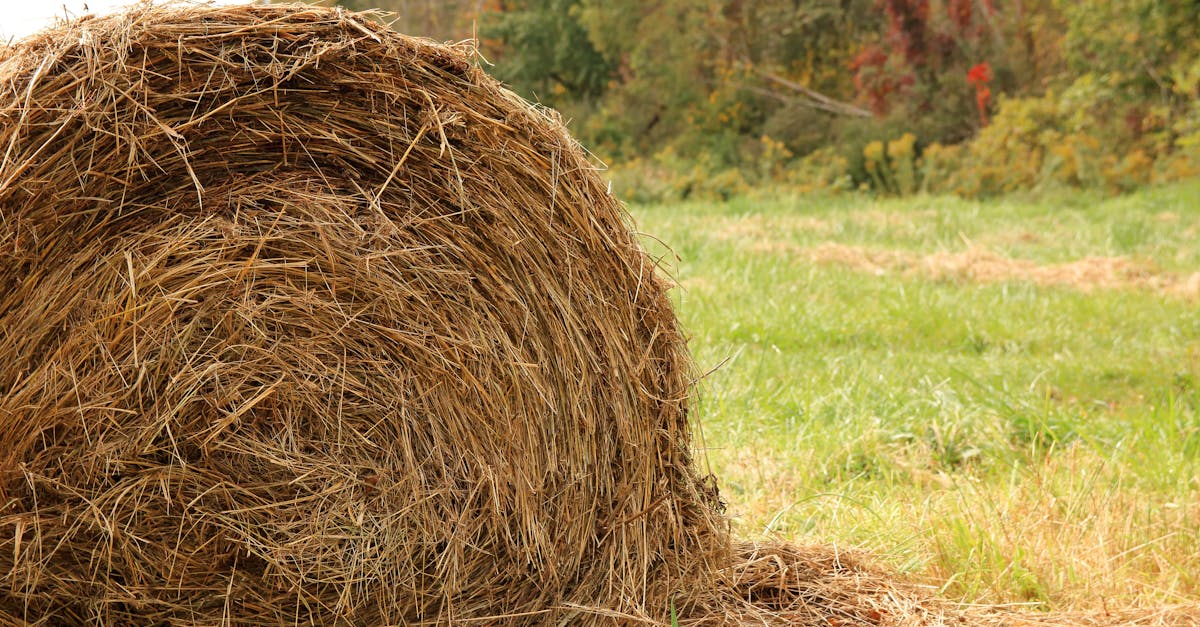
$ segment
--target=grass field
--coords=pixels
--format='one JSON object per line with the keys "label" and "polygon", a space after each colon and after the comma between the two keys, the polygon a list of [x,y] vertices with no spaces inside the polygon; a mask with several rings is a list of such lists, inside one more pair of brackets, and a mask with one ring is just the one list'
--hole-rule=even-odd
{"label": "grass field", "polygon": [[709,459],[742,537],[770,536],[864,548],[907,576],[965,602],[1022,604],[1060,610],[1200,601],[1200,182],[1112,198],[1078,195],[976,202],[944,198],[877,200],[862,197],[770,199],[629,208],[647,244],[680,285],[673,293],[701,373],[697,410]]}

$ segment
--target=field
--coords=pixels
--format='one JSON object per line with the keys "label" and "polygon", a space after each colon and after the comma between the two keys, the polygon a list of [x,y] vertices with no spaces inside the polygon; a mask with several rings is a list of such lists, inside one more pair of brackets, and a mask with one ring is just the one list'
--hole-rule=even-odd
{"label": "field", "polygon": [[1073,194],[974,202],[947,198],[876,200],[862,197],[738,199],[730,202],[630,207],[637,227],[679,286],[672,291],[698,363],[697,409],[710,468],[718,478],[738,534],[863,548],[907,577],[961,601],[1066,610],[1195,603],[1200,594],[1200,184],[1190,183],[1114,198]]}

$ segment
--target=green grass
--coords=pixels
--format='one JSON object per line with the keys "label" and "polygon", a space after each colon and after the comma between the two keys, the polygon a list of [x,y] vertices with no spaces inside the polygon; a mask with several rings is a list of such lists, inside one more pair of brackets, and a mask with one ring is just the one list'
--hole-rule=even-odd
{"label": "green grass", "polygon": [[[710,372],[698,385],[697,412],[708,457],[742,536],[773,535],[866,548],[902,572],[967,602],[1020,602],[1058,609],[1200,601],[1200,182],[1149,190],[1121,198],[1067,196],[975,202],[944,198],[873,200],[860,197],[775,199],[630,207],[647,245],[681,286],[672,292],[701,372]],[[1097,273],[1079,273],[1080,261]]]}

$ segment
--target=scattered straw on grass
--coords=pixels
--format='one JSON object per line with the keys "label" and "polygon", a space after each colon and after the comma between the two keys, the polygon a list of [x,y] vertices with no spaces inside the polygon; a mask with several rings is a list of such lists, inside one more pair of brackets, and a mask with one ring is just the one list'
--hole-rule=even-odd
{"label": "scattered straw on grass", "polygon": [[1200,298],[1200,273],[1179,274],[1162,271],[1148,264],[1121,257],[1090,257],[1066,263],[1044,265],[1028,260],[1008,258],[978,247],[956,252],[940,252],[924,255],[906,251],[875,249],[831,243],[796,251],[817,263],[839,265],[877,275],[895,272],[911,276],[922,276],[934,279],[983,283],[1026,281],[1039,285],[1065,287],[1082,291],[1124,289],[1140,289],[1183,298]]}
{"label": "scattered straw on grass", "polygon": [[1191,627],[1200,624],[1200,607],[1192,603],[1150,608],[1101,610],[1089,612],[1061,613],[1034,613],[1018,609],[990,608],[967,608],[962,619],[962,623],[984,627],[1061,627],[1065,626],[1082,627]]}

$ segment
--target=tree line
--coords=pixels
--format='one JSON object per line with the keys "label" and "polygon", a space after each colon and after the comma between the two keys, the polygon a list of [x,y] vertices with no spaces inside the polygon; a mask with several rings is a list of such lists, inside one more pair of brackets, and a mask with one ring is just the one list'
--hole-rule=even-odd
{"label": "tree line", "polygon": [[[902,193],[939,179],[952,191],[984,193],[1060,179],[1064,184],[1113,186],[1149,182],[1169,167],[1175,178],[1200,174],[1200,159],[1177,161],[1200,143],[1200,0],[659,0],[383,0],[381,8],[394,11],[398,30],[445,39],[477,38],[490,71],[526,97],[559,110],[582,142],[605,161],[704,177],[732,170],[748,184],[791,176],[824,177],[828,185]],[[973,183],[951,172],[930,172],[952,160],[978,170]],[[350,8],[363,8],[368,0],[345,0]],[[1064,144],[1076,148],[1069,154],[1054,154]],[[900,180],[908,166],[913,180]]]}

